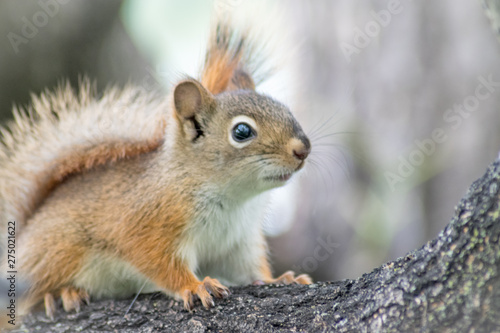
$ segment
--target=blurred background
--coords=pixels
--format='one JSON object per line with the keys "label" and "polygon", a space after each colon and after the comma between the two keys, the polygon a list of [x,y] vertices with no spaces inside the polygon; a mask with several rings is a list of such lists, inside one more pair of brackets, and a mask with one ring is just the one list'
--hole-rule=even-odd
{"label": "blurred background", "polygon": [[270,239],[272,261],[277,274],[289,269],[309,273],[316,280],[355,278],[386,261],[402,256],[436,236],[452,217],[455,206],[473,181],[481,176],[500,151],[500,114],[497,107],[500,103],[500,47],[480,1],[451,0],[431,1],[392,0],[280,1],[215,0],[131,0],[125,1],[37,0],[0,1],[0,122],[6,122],[11,116],[13,105],[28,105],[31,93],[38,94],[66,80],[76,87],[80,78],[85,75],[96,81],[99,91],[110,85],[132,82],[149,90],[160,89],[166,92],[184,72],[194,76],[200,66],[210,23],[215,15],[233,16],[237,21],[244,20],[271,44],[269,62],[279,67],[277,74],[258,89],[289,105],[313,141],[313,152],[306,170],[289,185],[276,191],[266,226]]}

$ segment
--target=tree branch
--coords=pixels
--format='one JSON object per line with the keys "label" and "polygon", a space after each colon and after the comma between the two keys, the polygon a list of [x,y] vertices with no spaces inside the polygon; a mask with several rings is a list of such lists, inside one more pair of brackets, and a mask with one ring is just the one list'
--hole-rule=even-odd
{"label": "tree branch", "polygon": [[446,328],[448,332],[487,332],[500,331],[500,247],[499,243],[500,231],[500,160],[490,166],[484,176],[473,184],[456,209],[453,219],[437,238],[424,246],[355,280],[317,283],[309,286],[250,286],[231,288],[232,294],[228,299],[217,300],[214,308],[206,310],[199,304],[192,313],[183,310],[182,304],[161,294],[140,295],[126,316],[131,300],[108,300],[95,302],[85,307],[77,314],[58,313],[55,322],[50,322],[42,312],[30,314],[24,320],[23,328],[31,332],[73,332],[77,330],[89,331],[154,332],[163,330],[181,332],[225,331],[230,332],[283,332],[296,331],[319,332],[386,331],[403,332],[415,331],[424,332],[442,331]]}

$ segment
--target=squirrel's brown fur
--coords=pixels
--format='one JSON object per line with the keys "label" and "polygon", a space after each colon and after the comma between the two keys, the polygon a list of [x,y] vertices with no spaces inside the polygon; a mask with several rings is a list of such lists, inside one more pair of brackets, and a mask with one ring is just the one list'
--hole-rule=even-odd
{"label": "squirrel's brown fur", "polygon": [[1,222],[13,220],[19,223],[17,248],[19,276],[30,285],[24,299],[26,309],[44,300],[48,316],[53,316],[57,297],[61,297],[65,311],[78,310],[82,300],[104,297],[124,297],[140,291],[160,290],[183,299],[186,309],[193,308],[193,296],[198,296],[205,307],[213,305],[212,297],[228,296],[228,289],[213,276],[230,285],[250,283],[254,281],[286,283],[310,283],[310,277],[289,272],[276,279],[272,277],[261,227],[267,201],[266,190],[282,185],[303,166],[310,150],[310,143],[299,124],[284,105],[255,91],[255,81],[246,61],[252,58],[251,48],[245,47],[246,38],[234,33],[226,23],[218,26],[209,46],[201,81],[186,79],[175,86],[170,100],[136,88],[110,89],[98,100],[87,82],[78,95],[67,87],[33,100],[33,105],[25,112],[17,111],[14,122],[2,131],[2,145],[0,149],[0,196],[2,200]]}

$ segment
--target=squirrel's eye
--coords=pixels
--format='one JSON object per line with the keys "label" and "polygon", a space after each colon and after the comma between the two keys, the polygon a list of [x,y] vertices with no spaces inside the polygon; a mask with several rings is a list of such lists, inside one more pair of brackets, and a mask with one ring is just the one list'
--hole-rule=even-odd
{"label": "squirrel's eye", "polygon": [[248,140],[254,137],[255,133],[253,129],[248,124],[244,123],[238,123],[233,127],[232,134],[233,139],[238,142],[243,142]]}

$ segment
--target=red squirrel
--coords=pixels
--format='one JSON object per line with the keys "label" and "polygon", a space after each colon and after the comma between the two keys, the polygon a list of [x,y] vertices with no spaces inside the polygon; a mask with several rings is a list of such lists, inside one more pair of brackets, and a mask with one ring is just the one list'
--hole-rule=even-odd
{"label": "red squirrel", "polygon": [[169,97],[155,95],[139,88],[109,89],[100,99],[94,95],[90,83],[84,83],[77,94],[67,87],[34,99],[28,111],[16,111],[14,121],[3,129],[0,150],[0,221],[16,221],[18,228],[17,241],[18,275],[30,285],[22,303],[26,309],[44,301],[47,316],[53,317],[56,307],[55,299],[61,297],[65,311],[79,310],[82,302],[105,297],[126,297],[138,292],[161,291],[182,299],[186,309],[194,308],[193,297],[197,296],[206,308],[214,305],[213,297],[228,297],[228,286],[254,283],[311,283],[310,277],[289,272],[273,279],[267,255],[267,245],[261,229],[270,190],[283,185],[304,166],[311,149],[310,141],[288,108],[272,98],[256,92],[251,59],[258,54],[245,35],[236,33],[228,23],[218,22],[211,37],[200,79],[186,78],[177,83]]}

